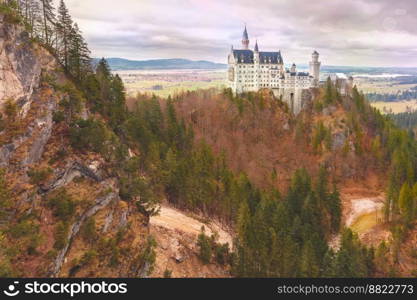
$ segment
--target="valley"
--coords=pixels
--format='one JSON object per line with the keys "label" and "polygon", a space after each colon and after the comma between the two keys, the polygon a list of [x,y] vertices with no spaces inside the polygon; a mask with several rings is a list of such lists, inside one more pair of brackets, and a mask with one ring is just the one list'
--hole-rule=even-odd
{"label": "valley", "polygon": [[174,96],[186,91],[194,91],[199,89],[216,88],[220,89],[225,87],[226,72],[223,70],[188,70],[179,69],[175,70],[143,70],[115,71],[122,79],[125,85],[127,94],[130,96],[136,96],[137,93],[152,95],[153,94],[164,97]]}

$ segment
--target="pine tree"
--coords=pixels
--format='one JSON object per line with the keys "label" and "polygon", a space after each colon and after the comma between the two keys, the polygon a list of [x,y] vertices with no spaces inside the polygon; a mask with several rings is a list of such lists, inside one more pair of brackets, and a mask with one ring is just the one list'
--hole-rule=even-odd
{"label": "pine tree", "polygon": [[200,250],[199,255],[200,258],[204,264],[206,264],[210,263],[211,258],[212,254],[212,246],[210,242],[210,240],[205,234],[205,229],[202,225],[201,232],[198,237],[197,244]]}
{"label": "pine tree", "polygon": [[72,27],[73,22],[66,6],[63,0],[61,0],[58,10],[57,25],[56,27],[59,39],[59,44],[56,49],[63,65],[68,72],[68,66],[70,42]]}
{"label": "pine tree", "polygon": [[414,199],[412,191],[408,183],[404,183],[402,187],[401,188],[399,198],[399,204],[400,212],[403,218],[406,223],[410,223],[413,219],[414,207]]}
{"label": "pine tree", "polygon": [[53,28],[55,25],[56,20],[55,19],[55,14],[53,4],[53,0],[41,0],[42,8],[43,30],[43,35],[45,44],[49,46],[52,46],[52,42]]}
{"label": "pine tree", "polygon": [[79,29],[77,24],[75,23],[71,30],[70,39],[69,60],[69,70],[73,77],[77,79],[80,82],[82,82],[86,76],[91,70],[91,63],[90,52],[86,43]]}
{"label": "pine tree", "polygon": [[310,277],[308,278],[314,277],[314,278],[319,276],[320,272],[320,265],[315,252],[312,242],[309,240],[304,244],[303,249],[301,255],[301,263],[300,268],[301,276],[304,277]]}

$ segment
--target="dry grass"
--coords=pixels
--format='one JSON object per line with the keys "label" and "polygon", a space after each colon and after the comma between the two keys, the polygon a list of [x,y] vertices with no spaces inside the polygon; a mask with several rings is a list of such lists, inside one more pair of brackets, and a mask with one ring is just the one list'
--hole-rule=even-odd
{"label": "dry grass", "polygon": [[413,111],[417,109],[417,100],[408,100],[410,101],[389,102],[375,102],[371,103],[372,106],[378,109],[383,113],[391,112],[394,113],[401,113],[411,109]]}
{"label": "dry grass", "polygon": [[379,224],[380,224],[383,213],[382,211],[378,211],[374,212],[366,213],[360,216],[355,220],[351,226],[351,229],[356,232],[360,235],[366,232],[374,227]]}

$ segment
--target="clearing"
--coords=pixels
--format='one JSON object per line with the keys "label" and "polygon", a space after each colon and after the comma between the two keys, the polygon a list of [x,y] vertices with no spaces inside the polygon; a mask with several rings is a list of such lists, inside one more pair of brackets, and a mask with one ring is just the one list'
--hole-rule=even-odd
{"label": "clearing", "polygon": [[213,259],[210,264],[204,265],[198,257],[197,238],[201,231],[202,226],[204,226],[206,235],[210,236],[217,231],[219,243],[229,243],[231,249],[233,239],[232,235],[217,222],[213,220],[207,221],[199,216],[190,215],[186,213],[166,205],[162,205],[159,215],[151,217],[150,222],[150,231],[157,243],[155,268],[150,277],[163,277],[167,270],[170,272],[172,277],[230,277],[230,272],[227,267],[217,264]]}
{"label": "clearing", "polygon": [[383,210],[385,199],[385,194],[368,190],[353,189],[342,192],[343,214],[342,221],[345,226],[349,227],[358,234],[360,239],[368,245],[378,245],[383,240],[388,240],[390,237],[390,233],[383,220]]}

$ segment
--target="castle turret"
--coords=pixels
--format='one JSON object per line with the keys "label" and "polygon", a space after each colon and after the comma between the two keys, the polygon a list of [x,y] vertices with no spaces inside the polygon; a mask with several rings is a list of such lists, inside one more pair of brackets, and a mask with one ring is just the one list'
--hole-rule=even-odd
{"label": "castle turret", "polygon": [[[259,49],[257,41],[256,41],[254,49],[253,56],[254,70],[256,74],[259,74],[260,72],[260,56]],[[259,76],[255,76],[254,81],[254,86],[257,91],[260,87],[260,80]]]}
{"label": "castle turret", "polygon": [[255,65],[260,63],[260,58],[259,49],[257,41],[256,42],[254,49],[254,54],[253,52],[254,58],[254,63]]}
{"label": "castle turret", "polygon": [[243,49],[244,49],[248,50],[249,48],[249,40],[247,31],[246,26],[245,24],[245,27],[242,38],[242,43]]}
{"label": "castle turret", "polygon": [[291,72],[292,73],[296,73],[296,67],[295,63],[293,63],[290,70]]}
{"label": "castle turret", "polygon": [[314,86],[318,86],[320,74],[320,70],[321,62],[319,62],[319,53],[316,51],[315,50],[312,54],[312,60],[310,63],[310,75],[313,77],[314,81]]}

